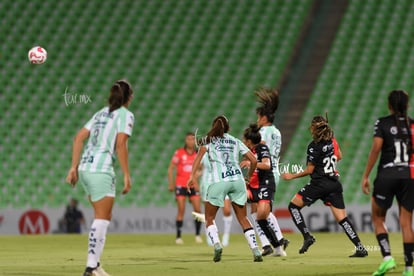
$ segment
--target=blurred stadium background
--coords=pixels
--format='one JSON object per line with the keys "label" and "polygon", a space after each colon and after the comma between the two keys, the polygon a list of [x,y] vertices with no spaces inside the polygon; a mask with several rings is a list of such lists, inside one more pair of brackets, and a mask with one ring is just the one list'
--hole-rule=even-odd
{"label": "blurred stadium background", "polygon": [[[310,139],[308,127],[312,115],[329,113],[329,118],[344,153],[340,166],[347,204],[366,205],[370,199],[360,193],[360,181],[369,149],[375,118],[387,114],[386,97],[389,91],[397,88],[413,92],[414,40],[414,2],[409,0],[291,0],[259,0],[197,1],[190,0],[88,1],[40,1],[0,1],[0,82],[2,86],[0,93],[0,212],[31,209],[52,210],[64,207],[70,197],[77,197],[86,209],[88,203],[81,188],[72,189],[63,182],[70,164],[72,138],[95,111],[105,105],[110,86],[116,79],[127,78],[133,86],[135,94],[131,108],[136,120],[133,136],[129,141],[131,167],[134,187],[128,196],[117,198],[117,206],[133,212],[146,208],[172,209],[174,198],[167,190],[167,168],[174,150],[183,144],[184,134],[188,131],[206,132],[214,115],[225,114],[229,117],[233,134],[240,137],[244,128],[256,119],[254,89],[262,85],[280,87],[281,101],[275,124],[282,131],[283,153],[281,161],[285,164],[305,164],[305,148]],[[288,185],[282,181],[277,189],[276,206],[284,208],[293,194],[305,181]],[[48,61],[42,65],[31,65],[27,59],[27,50],[39,44],[48,51]],[[92,100],[86,103],[79,100],[86,95]]]}

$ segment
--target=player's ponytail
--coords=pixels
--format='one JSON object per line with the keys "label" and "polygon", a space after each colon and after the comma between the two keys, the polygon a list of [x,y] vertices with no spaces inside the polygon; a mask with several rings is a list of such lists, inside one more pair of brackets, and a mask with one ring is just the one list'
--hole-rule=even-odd
{"label": "player's ponytail", "polygon": [[327,119],[323,117],[318,115],[313,118],[311,124],[311,128],[313,140],[317,143],[321,141],[330,141],[334,136],[333,131],[329,125]]}
{"label": "player's ponytail", "polygon": [[258,116],[266,116],[268,121],[272,124],[275,118],[275,113],[278,107],[279,101],[279,95],[278,91],[274,88],[269,88],[261,87],[255,91],[255,94],[257,98],[257,100],[261,105],[255,109]]}
{"label": "player's ponytail", "polygon": [[123,80],[118,80],[120,81],[115,82],[111,88],[110,93],[109,99],[108,100],[109,108],[109,112],[111,112],[119,108],[129,101],[130,97],[131,96],[133,92],[131,86],[127,81]]}
{"label": "player's ponytail", "polygon": [[245,140],[251,140],[252,143],[256,145],[260,143],[262,139],[261,136],[260,131],[260,127],[256,124],[250,124],[249,127],[244,130],[243,136]]}
{"label": "player's ponytail", "polygon": [[[408,93],[403,90],[394,90],[389,93],[388,99],[388,105],[394,115],[394,119],[397,127],[397,137],[402,140],[406,141],[407,147],[407,152],[410,156],[412,152],[411,129],[410,122],[407,113],[409,101],[409,97]],[[406,124],[407,132],[405,135],[402,131],[399,117],[404,117],[404,123]]]}
{"label": "player's ponytail", "polygon": [[223,115],[219,115],[221,116],[218,116],[213,120],[212,127],[205,138],[206,139],[201,139],[204,140],[199,143],[202,144],[207,144],[209,143],[216,138],[222,138],[225,132],[226,134],[229,130],[229,124],[228,119]]}

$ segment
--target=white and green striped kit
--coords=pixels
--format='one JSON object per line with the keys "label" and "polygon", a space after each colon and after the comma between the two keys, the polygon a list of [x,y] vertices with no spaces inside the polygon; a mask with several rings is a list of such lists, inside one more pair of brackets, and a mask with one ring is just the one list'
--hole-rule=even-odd
{"label": "white and green striped kit", "polygon": [[241,171],[240,164],[240,157],[245,154],[249,151],[247,147],[238,139],[226,133],[225,133],[223,138],[213,137],[210,143],[206,145],[210,166],[208,171],[207,176],[206,182],[210,184],[212,183],[227,182],[240,180],[244,179]]}
{"label": "white and green striped kit", "polygon": [[83,127],[90,131],[90,135],[82,156],[78,170],[80,171],[97,172],[104,172],[114,174],[113,164],[115,160],[115,148],[116,138],[118,133],[124,133],[131,136],[134,122],[134,115],[124,107],[122,107],[109,113],[109,107],[105,107],[93,115],[93,118]]}
{"label": "white and green striped kit", "polygon": [[272,160],[272,166],[273,174],[274,174],[276,178],[277,176],[276,183],[278,182],[279,174],[279,161],[282,141],[281,134],[279,130],[273,125],[269,125],[271,126],[263,126],[260,128],[260,132],[262,139],[269,148]]}

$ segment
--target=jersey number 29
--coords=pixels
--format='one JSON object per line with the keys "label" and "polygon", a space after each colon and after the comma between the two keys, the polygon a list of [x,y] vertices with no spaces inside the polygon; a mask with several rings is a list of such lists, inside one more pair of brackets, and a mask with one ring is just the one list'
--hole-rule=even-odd
{"label": "jersey number 29", "polygon": [[334,155],[333,155],[329,157],[325,157],[323,160],[324,168],[324,173],[329,175],[331,176],[335,174],[336,170],[337,157]]}

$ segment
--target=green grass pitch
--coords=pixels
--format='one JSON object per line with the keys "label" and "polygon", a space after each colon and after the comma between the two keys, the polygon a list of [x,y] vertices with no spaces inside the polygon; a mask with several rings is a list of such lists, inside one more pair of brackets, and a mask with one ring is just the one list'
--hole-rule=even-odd
{"label": "green grass pitch", "polygon": [[[182,276],[187,275],[295,275],[370,275],[377,267],[381,261],[380,253],[378,249],[374,234],[362,234],[361,239],[368,248],[369,256],[365,258],[351,258],[347,257],[353,252],[353,246],[347,238],[344,233],[314,233],[317,241],[305,255],[297,254],[302,242],[301,236],[297,234],[289,234],[285,236],[292,241],[287,249],[288,257],[265,257],[263,263],[253,263],[252,255],[242,234],[232,234],[229,246],[224,248],[222,261],[218,263],[212,262],[212,248],[204,244],[195,244],[193,235],[184,235],[185,245],[175,245],[175,235],[125,234],[109,234],[101,261],[106,271],[113,276],[160,275]],[[43,236],[0,236],[0,275],[30,276],[67,275],[82,275],[85,263],[87,240],[87,235],[45,235]],[[391,234],[390,239],[392,250],[397,263],[397,268],[389,274],[393,275],[401,275],[404,265],[401,238],[401,234]]]}

